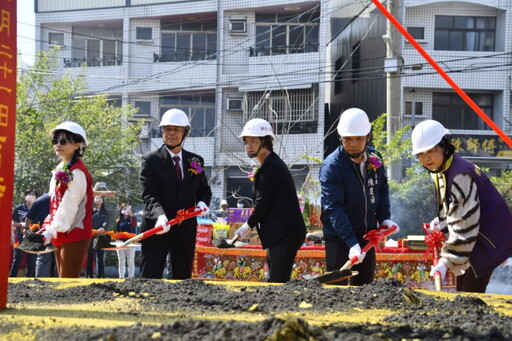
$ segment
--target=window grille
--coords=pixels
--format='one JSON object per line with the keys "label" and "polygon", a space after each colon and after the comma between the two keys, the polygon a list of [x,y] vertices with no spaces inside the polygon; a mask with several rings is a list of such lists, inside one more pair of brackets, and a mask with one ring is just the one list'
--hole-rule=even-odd
{"label": "window grille", "polygon": [[263,118],[272,123],[295,122],[310,122],[315,120],[315,111],[316,111],[314,90],[310,89],[306,90],[276,91],[272,92],[269,98],[265,100],[265,94],[262,92],[255,92],[247,93],[245,97],[247,105],[244,115],[247,120],[253,118]]}

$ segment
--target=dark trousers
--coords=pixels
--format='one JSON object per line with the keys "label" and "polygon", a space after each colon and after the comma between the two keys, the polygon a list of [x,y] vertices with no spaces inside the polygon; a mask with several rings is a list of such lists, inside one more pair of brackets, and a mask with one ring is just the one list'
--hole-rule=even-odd
{"label": "dark trousers", "polygon": [[285,283],[289,281],[291,273],[298,249],[299,250],[305,239],[305,235],[300,234],[296,236],[290,236],[280,239],[267,249],[267,262],[269,270],[269,277],[268,282]]}
{"label": "dark trousers", "polygon": [[87,257],[87,262],[86,273],[88,278],[92,278],[94,277],[94,273],[93,268],[95,258],[97,257],[97,268],[98,278],[105,278],[104,271],[104,252],[106,251],[99,249],[101,250],[94,249],[92,245],[92,240],[91,242],[88,250]]}
{"label": "dark trousers", "polygon": [[49,253],[38,254],[36,260],[35,277],[39,278],[42,277],[56,277],[57,275],[55,256],[53,252]]}
{"label": "dark trousers", "polygon": [[[327,271],[332,271],[339,270],[349,259],[349,248],[343,240],[336,237],[329,237],[331,236],[325,238],[326,265]],[[363,262],[355,265],[351,267],[350,271],[357,271],[359,274],[346,280],[335,283],[341,285],[345,285],[349,284],[355,286],[361,286],[361,285],[373,282],[375,274],[376,264],[376,260],[375,249],[373,248],[367,252]],[[359,245],[363,248],[367,241],[362,238],[363,237],[358,237]]]}
{"label": "dark trousers", "polygon": [[466,269],[466,273],[460,276],[456,276],[456,287],[457,291],[469,292],[484,293],[492,275],[493,271],[490,271],[489,273],[476,277],[474,273],[471,268]]}
{"label": "dark trousers", "polygon": [[171,266],[172,270],[172,279],[184,279],[191,278],[195,249],[197,227],[191,224],[176,225],[172,226],[169,232],[161,235],[155,235],[141,241],[141,278],[162,278],[168,255],[170,255]]}
{"label": "dark trousers", "polygon": [[10,271],[10,277],[17,277],[19,268],[21,265],[26,254],[25,252],[21,250],[16,248],[15,250],[14,248],[14,253],[13,260]]}
{"label": "dark trousers", "polygon": [[26,275],[26,277],[35,277],[36,263],[37,256],[38,255],[34,254],[27,253]]}

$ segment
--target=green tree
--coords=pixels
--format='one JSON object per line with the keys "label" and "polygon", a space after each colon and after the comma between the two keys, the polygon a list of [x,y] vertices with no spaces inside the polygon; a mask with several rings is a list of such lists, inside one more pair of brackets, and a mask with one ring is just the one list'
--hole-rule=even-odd
{"label": "green tree", "polygon": [[401,182],[389,181],[392,218],[401,227],[400,236],[423,234],[422,227],[422,223],[429,223],[436,215],[434,191],[433,183],[427,171],[416,161],[412,166],[406,169],[405,176]]}
{"label": "green tree", "polygon": [[512,170],[506,170],[501,173],[501,176],[497,177],[491,177],[490,179],[496,187],[507,203],[508,207],[512,212]]}
{"label": "green tree", "polygon": [[373,128],[372,133],[372,142],[376,149],[382,154],[386,166],[401,161],[405,163],[413,161],[411,166],[406,169],[404,178],[400,182],[389,180],[389,187],[392,218],[401,228],[399,235],[401,237],[411,234],[423,234],[422,229],[422,224],[426,222],[430,222],[436,215],[432,182],[428,174],[418,162],[414,160],[411,154],[411,140],[403,138],[404,134],[412,127],[406,126],[395,133],[390,142],[387,142],[387,133],[385,129],[387,114],[381,114],[372,124]]}
{"label": "green tree", "polygon": [[39,53],[35,61],[34,67],[18,76],[15,165],[15,202],[22,200],[22,192],[27,188],[34,188],[43,193],[47,191],[52,169],[56,166],[58,160],[53,151],[49,131],[62,121],[75,121],[86,130],[89,145],[84,154],[83,159],[95,181],[106,181],[110,189],[126,189],[126,193],[119,193],[133,203],[139,202],[140,192],[134,169],[138,168],[139,161],[134,151],[137,145],[142,122],[136,124],[128,123],[136,111],[129,106],[119,108],[109,104],[106,95],[84,95],[87,91],[85,79],[81,76],[75,77],[57,72],[56,55],[54,51]]}
{"label": "green tree", "polygon": [[377,119],[372,122],[372,137],[371,142],[375,149],[380,152],[383,158],[384,162],[387,166],[411,157],[411,141],[408,139],[404,141],[403,137],[406,132],[412,128],[410,126],[406,126],[397,131],[392,137],[389,143],[387,141],[387,133],[385,130],[387,114],[385,113],[380,115]]}

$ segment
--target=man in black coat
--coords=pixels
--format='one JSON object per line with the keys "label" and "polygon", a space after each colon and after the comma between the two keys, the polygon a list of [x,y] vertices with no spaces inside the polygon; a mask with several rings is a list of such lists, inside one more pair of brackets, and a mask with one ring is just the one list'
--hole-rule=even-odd
{"label": "man in black coat", "polygon": [[170,227],[166,225],[168,220],[175,218],[178,210],[198,206],[205,216],[209,211],[208,207],[212,194],[203,169],[204,161],[202,157],[184,150],[182,144],[190,129],[190,125],[187,115],[179,109],[169,109],[162,117],[160,124],[164,145],[157,150],[148,153],[143,156],[140,174],[140,179],[143,190],[143,198],[145,205],[141,227],[142,233],[158,225],[164,226],[163,231],[142,241],[141,277],[150,278],[162,278],[168,253],[171,259],[172,279],[185,279],[191,277],[195,248],[197,224],[196,218],[185,219],[181,224]]}
{"label": "man in black coat", "polygon": [[248,156],[255,159],[260,165],[251,175],[254,182],[254,209],[246,223],[235,232],[243,238],[248,236],[251,228],[256,228],[263,248],[267,250],[267,261],[269,268],[269,282],[283,283],[289,281],[291,273],[297,252],[305,240],[306,228],[299,204],[294,182],[288,167],[273,150],[273,133],[270,124],[262,119],[251,119],[245,126],[241,135]]}

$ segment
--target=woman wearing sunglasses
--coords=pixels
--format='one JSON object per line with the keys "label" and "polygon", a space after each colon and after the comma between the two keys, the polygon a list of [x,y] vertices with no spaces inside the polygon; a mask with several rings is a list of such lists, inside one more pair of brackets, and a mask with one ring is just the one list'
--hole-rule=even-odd
{"label": "woman wearing sunglasses", "polygon": [[49,132],[55,153],[60,162],[54,171],[50,184],[50,213],[45,221],[43,235],[45,239],[45,245],[51,242],[58,248],[55,252],[58,272],[60,278],[79,278],[83,262],[92,234],[92,205],[93,201],[92,178],[81,158],[88,143],[85,131],[81,126],[73,122],[63,122]]}

